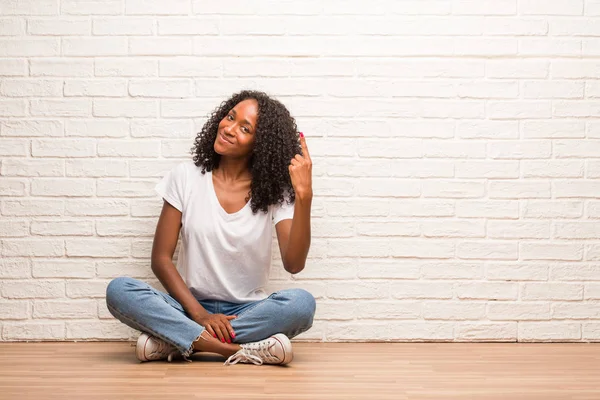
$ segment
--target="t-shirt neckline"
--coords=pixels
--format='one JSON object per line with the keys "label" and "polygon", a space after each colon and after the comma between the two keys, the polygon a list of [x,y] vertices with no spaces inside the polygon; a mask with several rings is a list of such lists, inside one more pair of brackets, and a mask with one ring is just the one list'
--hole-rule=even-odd
{"label": "t-shirt neckline", "polygon": [[211,197],[214,203],[216,208],[219,210],[219,214],[226,219],[234,219],[239,217],[243,215],[244,211],[250,206],[251,200],[250,198],[247,203],[239,210],[233,213],[229,213],[224,209],[220,203],[215,191],[213,179],[212,171],[208,171],[208,185]]}

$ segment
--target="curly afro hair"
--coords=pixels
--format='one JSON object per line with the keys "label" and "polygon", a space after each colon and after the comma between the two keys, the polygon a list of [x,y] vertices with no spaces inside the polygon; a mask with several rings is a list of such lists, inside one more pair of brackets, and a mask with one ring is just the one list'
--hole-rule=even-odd
{"label": "curly afro hair", "polygon": [[302,154],[295,120],[284,105],[280,102],[259,91],[244,90],[233,95],[214,110],[200,132],[196,136],[194,144],[191,150],[195,165],[202,168],[201,172],[211,171],[219,166],[220,155],[213,150],[219,123],[239,102],[249,99],[255,99],[258,104],[258,113],[255,131],[255,143],[248,165],[252,178],[249,196],[252,212],[256,213],[260,210],[266,213],[270,205],[281,204],[286,200],[290,203],[295,202],[295,193],[292,186],[288,168],[289,164],[296,154]]}

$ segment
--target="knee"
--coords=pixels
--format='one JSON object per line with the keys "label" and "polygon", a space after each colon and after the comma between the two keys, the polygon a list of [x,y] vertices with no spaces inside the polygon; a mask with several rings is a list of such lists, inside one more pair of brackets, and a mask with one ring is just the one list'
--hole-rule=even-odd
{"label": "knee", "polygon": [[114,306],[118,304],[122,298],[127,289],[132,287],[136,285],[136,280],[132,278],[128,277],[119,277],[112,280],[108,285],[106,289],[106,301],[108,305]]}
{"label": "knee", "polygon": [[294,317],[297,321],[301,321],[308,327],[312,326],[314,316],[316,309],[316,302],[314,296],[304,289],[290,289],[284,294],[288,299],[291,305],[290,310],[293,310]]}

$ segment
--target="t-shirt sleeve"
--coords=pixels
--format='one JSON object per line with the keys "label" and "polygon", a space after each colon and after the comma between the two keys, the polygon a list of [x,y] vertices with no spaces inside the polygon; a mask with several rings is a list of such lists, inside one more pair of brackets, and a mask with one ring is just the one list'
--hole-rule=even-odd
{"label": "t-shirt sleeve", "polygon": [[286,200],[284,200],[283,204],[278,204],[274,206],[273,217],[273,222],[275,225],[279,222],[286,219],[292,219],[294,214],[294,203],[288,204],[287,198],[286,196]]}
{"label": "t-shirt sleeve", "polygon": [[186,176],[186,167],[185,163],[181,163],[169,171],[155,187],[155,191],[166,201],[182,213],[183,211]]}

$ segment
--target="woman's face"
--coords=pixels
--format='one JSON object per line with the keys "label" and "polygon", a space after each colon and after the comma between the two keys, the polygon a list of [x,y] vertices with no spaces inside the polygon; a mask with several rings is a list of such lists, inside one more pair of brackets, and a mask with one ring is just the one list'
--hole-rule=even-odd
{"label": "woman's face", "polygon": [[255,140],[256,125],[258,114],[258,104],[256,100],[252,99],[248,99],[238,103],[219,123],[217,135],[214,145],[214,149],[219,155],[237,158],[243,158],[248,156],[252,151]]}

